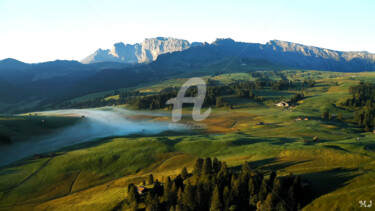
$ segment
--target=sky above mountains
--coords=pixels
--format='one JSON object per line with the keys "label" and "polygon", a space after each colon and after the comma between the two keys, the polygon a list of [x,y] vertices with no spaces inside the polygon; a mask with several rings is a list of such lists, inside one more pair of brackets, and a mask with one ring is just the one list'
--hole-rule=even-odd
{"label": "sky above mountains", "polygon": [[375,15],[375,2],[370,0],[352,1],[346,0],[319,1],[315,0],[289,1],[266,0],[262,1],[239,0],[227,1],[211,0],[207,1],[197,0],[184,1],[168,0],[157,1],[145,0],[109,0],[105,1],[93,0],[66,0],[62,1],[54,0],[0,0],[0,59],[13,58],[26,62],[40,62],[58,59],[80,60],[99,48],[110,48],[115,42],[134,43],[142,42],[144,38],[161,36],[181,38],[190,41],[204,41],[211,42],[219,37],[230,37],[238,41],[264,43],[273,39],[278,39],[337,50],[348,51],[367,51],[375,53],[375,29],[374,25]]}

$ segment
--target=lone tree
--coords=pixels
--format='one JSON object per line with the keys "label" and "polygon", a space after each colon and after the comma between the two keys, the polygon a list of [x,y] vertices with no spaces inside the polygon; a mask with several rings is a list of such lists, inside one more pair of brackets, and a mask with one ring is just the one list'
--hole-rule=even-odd
{"label": "lone tree", "polygon": [[139,195],[136,187],[134,184],[129,184],[128,189],[128,200],[133,210],[136,210],[138,206],[139,199]]}
{"label": "lone tree", "polygon": [[203,169],[203,174],[210,174],[212,171],[212,162],[210,157],[209,157],[205,159],[203,164],[202,171]]}
{"label": "lone tree", "polygon": [[153,174],[150,174],[148,178],[148,183],[149,185],[154,184],[154,181]]}
{"label": "lone tree", "polygon": [[329,114],[328,110],[323,110],[321,116],[322,119],[328,119],[329,118]]}
{"label": "lone tree", "polygon": [[214,173],[218,173],[219,172],[221,168],[221,164],[216,157],[215,157],[213,161],[212,168],[213,166],[213,171]]}
{"label": "lone tree", "polygon": [[184,178],[184,180],[188,178],[188,172],[186,167],[184,167],[181,172],[181,176],[183,180]]}
{"label": "lone tree", "polygon": [[200,175],[202,173],[202,169],[204,160],[202,158],[198,158],[195,163],[194,169],[193,173],[194,171],[194,174]]}

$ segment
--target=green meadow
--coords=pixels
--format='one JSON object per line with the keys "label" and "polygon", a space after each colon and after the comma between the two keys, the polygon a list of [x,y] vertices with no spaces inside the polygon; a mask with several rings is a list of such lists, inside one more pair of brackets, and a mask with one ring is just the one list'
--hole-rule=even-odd
{"label": "green meadow", "polygon": [[[37,159],[31,156],[6,166],[0,167],[0,210],[101,210],[112,210],[127,196],[127,185],[131,183],[139,184],[151,173],[162,182],[168,176],[177,176],[184,166],[191,172],[195,160],[200,157],[216,157],[235,170],[247,160],[252,169],[276,171],[278,175],[283,176],[293,173],[308,181],[308,185],[313,194],[313,200],[301,210],[359,210],[359,200],[375,200],[375,172],[375,153],[374,149],[375,132],[366,132],[353,122],[353,112],[342,107],[342,102],[351,97],[349,87],[357,84],[361,81],[375,82],[375,73],[344,73],[315,71],[285,70],[280,72],[289,80],[296,81],[311,79],[316,81],[315,86],[303,90],[305,98],[296,105],[288,108],[274,106],[281,100],[287,101],[301,90],[289,91],[255,90],[256,95],[264,97],[262,102],[229,95],[223,97],[224,101],[231,104],[233,108],[212,108],[211,116],[199,123],[207,125],[207,129],[177,133],[171,132],[152,135],[135,135],[101,138],[94,141],[61,149],[56,152],[56,156]],[[10,135],[22,143],[28,136],[52,134],[60,129],[78,122],[78,117],[36,115],[32,114],[0,117],[0,134]],[[246,73],[228,73],[212,76],[204,75],[211,70],[201,70],[204,79],[210,78],[221,84],[227,84],[238,81],[253,81],[257,79]],[[182,75],[178,78],[161,82],[144,84],[132,89],[151,94],[172,85],[179,86],[186,80],[186,76]],[[116,90],[93,94],[74,99],[76,101],[85,100],[91,97],[107,95],[107,99],[117,99],[117,95],[109,95]],[[321,112],[327,110],[334,116],[340,113],[344,118],[321,119]],[[267,79],[280,80],[280,76],[266,70]],[[155,118],[151,121],[169,121],[170,116]],[[183,113],[189,115],[192,108],[184,108]]]}

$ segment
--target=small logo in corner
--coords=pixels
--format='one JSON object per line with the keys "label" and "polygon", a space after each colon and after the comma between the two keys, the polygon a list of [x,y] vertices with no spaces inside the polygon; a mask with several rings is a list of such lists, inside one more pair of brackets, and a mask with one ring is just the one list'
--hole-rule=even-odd
{"label": "small logo in corner", "polygon": [[368,204],[367,201],[359,201],[360,207],[371,208],[372,206],[372,200],[370,200]]}

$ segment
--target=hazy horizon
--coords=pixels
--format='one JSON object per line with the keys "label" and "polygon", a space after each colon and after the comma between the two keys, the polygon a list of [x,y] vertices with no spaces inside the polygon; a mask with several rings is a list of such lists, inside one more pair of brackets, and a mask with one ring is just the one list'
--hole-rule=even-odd
{"label": "hazy horizon", "polygon": [[375,35],[375,30],[373,26],[375,3],[368,1],[355,2],[345,1],[281,1],[269,0],[264,2],[239,0],[231,2],[217,1],[201,1],[178,2],[168,0],[155,2],[146,0],[142,1],[119,1],[115,0],[103,2],[99,1],[28,1],[23,0],[13,1],[0,1],[0,45],[3,49],[0,53],[0,60],[7,58],[12,58],[29,63],[34,63],[57,60],[75,60],[79,61],[100,48],[105,49],[111,48],[114,43],[120,42],[131,44],[142,42],[146,38],[162,36],[184,39],[190,42],[211,42],[218,38],[231,38],[237,41],[256,43],[265,43],[274,39],[341,51],[362,51],[375,52],[375,43],[371,41]]}
{"label": "hazy horizon", "polygon": [[[21,60],[17,58],[9,57],[1,59],[0,58],[0,62],[2,60],[9,59],[13,59],[17,60],[21,62],[33,64],[34,63],[40,63],[53,61],[62,60],[71,61],[75,61],[82,62],[80,61],[84,58],[74,59],[62,59],[58,58],[51,60],[33,62],[28,62]],[[350,50],[341,52],[366,52],[374,54],[374,52],[371,52],[363,50]],[[305,46],[311,46],[320,48],[325,49],[336,51],[342,51],[340,50],[327,48],[323,46],[319,46],[307,45]],[[122,42],[125,44],[130,44],[132,45],[137,43],[141,43],[144,39],[147,39],[161,37],[163,36],[158,36],[156,37],[145,37],[142,41],[134,43],[126,43]],[[299,43],[291,41],[285,40],[280,40],[278,41],[282,41],[294,43],[298,44],[305,45],[304,43]],[[213,42],[217,39],[233,39],[229,37],[223,38],[219,38],[219,37],[207,43],[211,43]],[[109,49],[111,49],[115,43],[113,43],[112,45],[107,48],[99,48],[96,50],[100,49],[104,50]],[[246,43],[254,43],[265,44],[272,40],[270,40],[263,43],[257,42],[245,42]],[[208,42],[206,41],[189,41],[189,43],[198,42]],[[186,39],[168,36],[167,38],[170,37],[170,38],[181,39],[185,40]],[[235,40],[233,41],[240,42],[244,42],[244,41],[239,40]],[[91,52],[91,53],[86,56],[88,56],[95,52]],[[121,41],[117,42],[116,43],[120,43]],[[278,40],[276,39],[271,39],[274,40]]]}

